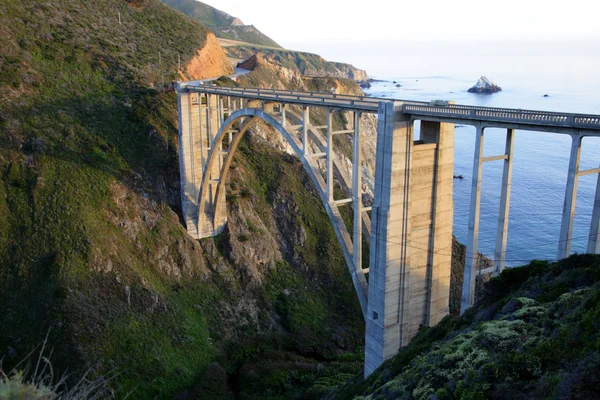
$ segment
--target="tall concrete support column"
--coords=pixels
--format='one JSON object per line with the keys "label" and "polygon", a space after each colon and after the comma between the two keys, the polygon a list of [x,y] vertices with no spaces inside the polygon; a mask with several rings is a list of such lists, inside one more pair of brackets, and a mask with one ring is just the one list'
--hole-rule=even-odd
{"label": "tall concrete support column", "polygon": [[499,211],[494,262],[494,276],[499,275],[505,267],[508,226],[509,218],[510,198],[512,175],[513,147],[514,130],[508,128],[506,138],[505,153],[506,159],[504,160],[502,184]]}
{"label": "tall concrete support column", "polygon": [[212,141],[212,138],[214,126],[213,113],[215,109],[216,104],[215,100],[215,96],[207,93],[206,97],[206,101],[207,109],[206,113],[207,125],[207,130],[206,130],[208,138],[209,146]]}
{"label": "tall concrete support column", "polygon": [[303,111],[302,128],[302,134],[303,154],[306,156],[309,152],[308,131],[308,127],[310,124],[310,113],[309,106],[303,105],[305,106],[302,106]]}
{"label": "tall concrete support column", "polygon": [[360,130],[360,112],[354,112],[354,139],[352,167],[352,188],[354,212],[353,227],[353,254],[355,269],[362,272],[362,211],[363,207],[362,198],[362,154]]}
{"label": "tall concrete support column", "polygon": [[484,135],[484,128],[480,126],[476,126],[476,138],[472,179],[471,196],[466,255],[461,306],[461,315],[474,304],[474,294],[478,254],[478,241],[479,225],[480,203],[483,155]]}
{"label": "tall concrete support column", "polygon": [[569,166],[563,211],[558,247],[557,259],[567,258],[570,254],[574,217],[576,198],[581,148],[582,137],[579,135],[573,135],[570,157]]}
{"label": "tall concrete support column", "polygon": [[591,253],[600,254],[600,174],[598,174],[597,186],[596,188],[594,205],[592,217],[591,222],[590,232],[587,249],[587,253]]}
{"label": "tall concrete support column", "polygon": [[201,185],[202,175],[202,148],[200,127],[201,122],[200,117],[200,94],[187,92],[184,87],[177,85],[178,97],[178,134],[182,212],[186,225],[188,233],[195,238],[199,238],[197,222],[198,212],[198,205],[197,201]]}
{"label": "tall concrete support column", "polygon": [[286,125],[286,104],[282,104],[284,103],[280,104],[281,116],[281,124],[284,128]]}
{"label": "tall concrete support column", "polygon": [[454,139],[454,124],[421,121],[421,141],[413,143],[413,121],[403,114],[401,104],[380,103],[378,119],[375,195],[371,218],[372,224],[370,244],[369,292],[366,318],[365,376],[370,375],[381,363],[397,354],[400,347],[405,346],[422,325],[434,325],[448,313],[451,260],[453,203],[452,199]]}
{"label": "tall concrete support column", "polygon": [[[451,275],[453,214],[454,208],[453,197],[454,135],[454,124],[421,121],[421,145],[415,145],[415,153],[411,173],[418,176],[417,180],[426,182],[425,186],[417,186],[414,178],[411,183],[411,203],[412,223],[411,240],[415,253],[419,252],[415,247],[428,249],[426,265],[426,278],[424,286],[418,277],[422,274],[415,273],[421,264],[414,256],[411,260],[411,287],[425,286],[427,288],[422,321],[418,321],[416,317],[410,316],[413,322],[412,333],[416,333],[415,325],[420,322],[427,326],[434,326],[449,313],[450,289],[449,284]],[[414,291],[411,303],[411,313],[419,314],[421,308],[420,303],[422,298]],[[433,194],[429,209],[419,210],[419,205],[423,205],[429,193]],[[433,174],[425,171],[430,164],[434,166]],[[429,224],[424,222],[430,212]],[[429,181],[433,181],[432,190],[429,189]],[[426,189],[420,196],[420,188]],[[419,225],[423,226],[422,231],[417,230]],[[438,144],[432,149],[427,149],[434,144]],[[432,155],[433,162],[429,161]],[[429,235],[424,236],[418,232]],[[423,159],[423,155],[429,156]]]}
{"label": "tall concrete support column", "polygon": [[393,103],[383,103],[379,105],[378,117],[376,169],[374,202],[372,208],[372,223],[371,238],[368,306],[366,320],[365,357],[365,377],[368,376],[386,360],[394,356],[402,345],[402,338],[408,327],[407,310],[408,290],[409,256],[407,252],[407,235],[409,228],[409,185],[410,157],[413,144],[412,121],[399,117],[397,122]]}
{"label": "tall concrete support column", "polygon": [[222,124],[222,123],[225,119],[224,112],[224,105],[223,98],[222,96],[218,96],[218,100],[217,104],[218,110],[218,116],[219,118],[218,127],[214,133],[213,132],[213,136],[216,136],[216,134],[220,128]]}
{"label": "tall concrete support column", "polygon": [[326,118],[327,140],[326,163],[326,177],[327,193],[328,201],[331,202],[334,200],[333,185],[333,145],[332,122],[332,110],[328,108],[326,111]]}
{"label": "tall concrete support column", "polygon": [[201,150],[201,165],[204,166],[206,162],[208,154],[209,149],[208,149],[210,138],[208,137],[209,133],[207,127],[207,120],[206,113],[207,113],[205,105],[207,104],[207,98],[204,94],[199,94],[198,105],[197,104],[199,115],[199,131]]}

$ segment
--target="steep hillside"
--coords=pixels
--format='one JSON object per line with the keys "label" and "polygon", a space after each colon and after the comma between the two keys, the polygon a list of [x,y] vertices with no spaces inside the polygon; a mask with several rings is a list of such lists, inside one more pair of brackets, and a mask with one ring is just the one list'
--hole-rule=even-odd
{"label": "steep hillside", "polygon": [[275,48],[282,48],[279,44],[261,32],[253,25],[230,25],[232,26],[212,27],[211,28],[219,38],[234,40],[255,45],[260,45]]}
{"label": "steep hillside", "polygon": [[[51,359],[57,375],[69,369],[74,380],[85,372],[93,379],[113,371],[119,374],[110,384],[118,399],[133,391],[129,398],[168,398],[199,382],[221,392],[285,398],[304,396],[318,378],[359,371],[363,336],[362,317],[343,258],[324,211],[298,161],[272,149],[259,137],[248,136],[239,154],[230,184],[229,230],[218,238],[195,241],[187,237],[179,219],[179,180],[176,141],[176,94],[151,89],[177,78],[178,55],[183,65],[192,65],[210,44],[205,28],[154,0],[135,1],[111,0],[77,3],[65,0],[25,3],[14,0],[0,4],[0,93],[0,354],[5,372],[22,360],[49,333],[48,348],[53,348]],[[183,71],[188,78],[198,78],[194,70]],[[223,385],[215,389],[215,375]],[[254,369],[262,370],[258,380]]]}
{"label": "steep hillside", "polygon": [[236,18],[207,4],[194,0],[161,0],[166,4],[180,11],[195,20],[207,26],[220,38],[240,41],[257,45],[261,45],[280,48],[281,46],[273,40],[265,35],[252,25],[244,25],[243,22]]}
{"label": "steep hillside", "polygon": [[400,354],[385,364],[366,380],[356,379],[332,392],[328,397],[332,399],[546,399],[600,399],[600,286],[600,255],[575,255],[556,263],[534,261],[527,266],[505,270],[500,277],[492,280],[485,286],[485,294],[481,303],[462,317],[447,317],[436,327],[422,330]]}
{"label": "steep hillside", "polygon": [[[155,0],[29,1],[6,0],[0,6],[0,356],[3,372],[16,365],[49,333],[47,346],[56,376],[68,370],[73,381],[84,375],[101,381],[110,373],[117,374],[108,383],[116,398],[170,398],[179,393],[181,398],[318,398],[361,370],[364,323],[343,258],[325,212],[298,160],[282,152],[273,131],[263,126],[253,130],[241,143],[228,184],[228,229],[219,237],[196,241],[187,236],[181,222],[176,132],[176,95],[161,86],[179,78],[193,79],[230,73],[220,48],[206,28]],[[361,93],[355,82],[345,79],[303,77],[297,70],[266,63],[240,79],[241,84]],[[336,112],[334,123],[337,128],[348,123],[348,117]],[[335,142],[343,152],[350,142]],[[230,79],[220,78],[219,84],[234,84]],[[314,121],[324,120],[317,112]]]}
{"label": "steep hillside", "polygon": [[237,19],[225,12],[217,9],[207,4],[194,0],[160,0],[164,3],[178,10],[204,25],[208,27],[223,26],[231,26]]}

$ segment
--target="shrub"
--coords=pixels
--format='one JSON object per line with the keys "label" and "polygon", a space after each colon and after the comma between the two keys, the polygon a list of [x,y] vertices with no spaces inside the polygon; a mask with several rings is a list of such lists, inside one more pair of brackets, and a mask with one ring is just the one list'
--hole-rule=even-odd
{"label": "shrub", "polygon": [[57,378],[49,358],[45,354],[47,337],[39,353],[34,368],[29,361],[32,352],[13,369],[8,374],[3,371],[0,361],[0,399],[13,400],[52,400],[56,399],[67,400],[90,400],[103,399],[109,397],[109,390],[107,384],[110,379],[101,378],[94,381],[87,380],[85,375],[71,387],[67,385],[70,375],[63,375]]}

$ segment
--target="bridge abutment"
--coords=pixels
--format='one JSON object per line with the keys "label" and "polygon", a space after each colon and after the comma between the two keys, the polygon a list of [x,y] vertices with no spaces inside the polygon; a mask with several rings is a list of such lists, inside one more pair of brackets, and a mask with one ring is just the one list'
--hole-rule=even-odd
{"label": "bridge abutment", "polygon": [[372,221],[369,284],[369,298],[366,322],[365,377],[369,375],[386,360],[396,355],[400,347],[405,346],[421,326],[433,326],[448,313],[452,242],[452,224],[453,210],[452,189],[454,145],[454,124],[422,121],[421,126],[421,140],[414,142],[413,137],[413,121],[391,102],[380,105],[377,141],[377,161],[375,183],[375,200],[372,211]]}
{"label": "bridge abutment", "polygon": [[[215,133],[219,130],[223,111],[223,106],[219,96],[207,95],[179,90],[178,101],[179,129],[179,147],[181,196],[182,215],[185,221],[188,234],[196,239],[218,235],[225,227],[227,220],[226,212],[221,212],[213,216],[215,199],[223,160],[221,155],[215,162],[208,164],[208,160]],[[208,194],[200,199],[203,179],[207,179]],[[216,151],[222,151],[222,144],[218,142]],[[221,191],[221,200],[225,200],[225,192]]]}
{"label": "bridge abutment", "polygon": [[178,96],[178,119],[179,128],[178,143],[180,166],[181,204],[183,217],[185,221],[188,234],[197,240],[199,237],[197,219],[198,221],[198,198],[202,181],[202,136],[200,130],[200,101],[201,95],[197,93],[184,92],[180,92]]}

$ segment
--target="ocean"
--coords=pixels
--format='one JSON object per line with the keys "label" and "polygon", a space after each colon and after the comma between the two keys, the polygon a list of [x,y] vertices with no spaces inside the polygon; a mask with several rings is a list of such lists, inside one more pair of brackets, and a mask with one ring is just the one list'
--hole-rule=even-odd
{"label": "ocean", "polygon": [[[600,42],[543,42],[533,43],[511,42],[482,43],[473,41],[460,43],[440,42],[330,44],[322,42],[302,46],[331,60],[349,62],[367,71],[370,77],[383,80],[365,91],[372,96],[410,100],[428,101],[436,99],[453,100],[459,104],[595,114],[600,114]],[[507,251],[507,265],[521,265],[533,259],[556,259],[569,159],[571,140],[568,135],[516,130]],[[459,240],[466,244],[475,138],[475,127],[457,126],[455,132],[455,158],[454,175],[463,175],[463,180],[454,179],[454,233]],[[491,258],[494,253],[503,162],[484,163],[482,182],[479,251]],[[588,175],[579,178],[571,252],[586,252],[598,175]],[[597,168],[600,163],[600,138],[583,138],[580,169]],[[485,129],[484,156],[504,154],[505,129]],[[502,87],[503,91],[490,95],[472,94],[467,91],[483,74]]]}

